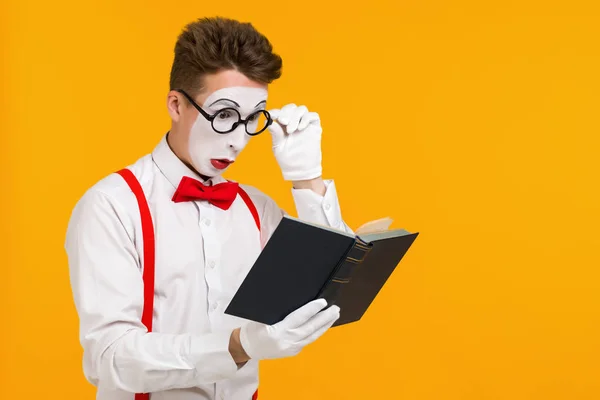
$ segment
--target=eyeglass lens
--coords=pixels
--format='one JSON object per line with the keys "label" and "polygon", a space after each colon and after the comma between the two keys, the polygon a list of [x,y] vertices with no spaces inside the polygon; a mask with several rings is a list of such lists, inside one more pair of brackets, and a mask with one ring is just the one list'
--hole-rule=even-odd
{"label": "eyeglass lens", "polygon": [[[229,132],[236,128],[241,119],[240,115],[235,109],[227,108],[220,111],[213,119],[213,129],[221,133]],[[255,134],[265,129],[268,122],[267,114],[264,110],[260,110],[249,115],[246,121],[246,132],[250,134]]]}

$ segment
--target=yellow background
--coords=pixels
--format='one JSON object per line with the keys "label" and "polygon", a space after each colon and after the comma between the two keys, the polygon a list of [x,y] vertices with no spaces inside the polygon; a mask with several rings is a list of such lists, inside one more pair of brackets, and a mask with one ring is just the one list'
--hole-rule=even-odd
{"label": "yellow background", "polygon": [[[600,198],[599,194],[600,14],[595,2],[376,0],[355,4],[307,0],[293,3],[266,1],[37,1],[3,0],[0,11],[2,39],[1,155],[3,264],[1,277],[0,398],[92,399],[95,392],[82,376],[77,317],[72,303],[63,239],[71,209],[83,192],[100,178],[148,153],[170,126],[165,104],[173,45],[182,25],[200,16],[220,14],[254,22],[284,58],[284,75],[271,89],[270,107],[292,102],[305,105],[322,115],[325,176],[337,182],[345,220],[355,228],[365,221],[389,215],[395,218],[394,226],[422,233],[362,322],[333,330],[295,358],[262,363],[261,399],[544,399],[600,399]],[[293,201],[271,154],[268,134],[254,140],[227,176],[259,187],[294,214]]]}

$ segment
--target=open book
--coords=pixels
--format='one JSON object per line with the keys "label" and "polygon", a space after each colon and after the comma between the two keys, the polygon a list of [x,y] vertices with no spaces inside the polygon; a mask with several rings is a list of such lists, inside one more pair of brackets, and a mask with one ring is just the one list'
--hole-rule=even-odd
{"label": "open book", "polygon": [[341,325],[360,320],[419,234],[400,229],[390,230],[392,219],[384,218],[366,223],[356,230],[354,234],[311,223],[286,215],[276,229],[226,309],[224,313],[272,325],[280,321],[292,311],[317,298],[325,298],[329,305],[337,304],[340,308],[340,317],[334,325]]}

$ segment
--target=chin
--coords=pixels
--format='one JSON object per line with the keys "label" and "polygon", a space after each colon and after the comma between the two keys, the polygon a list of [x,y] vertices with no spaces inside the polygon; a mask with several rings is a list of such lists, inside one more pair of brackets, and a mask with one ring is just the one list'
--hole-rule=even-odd
{"label": "chin", "polygon": [[207,166],[203,168],[198,169],[198,171],[203,178],[208,178],[208,179],[217,177],[219,176],[229,168],[227,168],[220,170],[215,168],[211,165]]}
{"label": "chin", "polygon": [[195,170],[204,180],[217,177],[221,175],[228,170],[230,166],[228,166],[224,169],[219,169],[212,165],[211,161],[207,160],[203,161],[197,160],[196,161],[192,160],[192,165]]}

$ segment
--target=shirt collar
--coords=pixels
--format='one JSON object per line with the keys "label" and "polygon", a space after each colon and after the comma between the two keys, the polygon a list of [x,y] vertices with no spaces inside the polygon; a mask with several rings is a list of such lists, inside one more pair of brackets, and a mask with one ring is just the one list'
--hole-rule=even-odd
{"label": "shirt collar", "polygon": [[188,167],[173,151],[167,141],[168,132],[162,138],[153,151],[151,155],[154,162],[160,171],[173,186],[175,188],[177,188],[182,178],[186,176],[196,179],[206,185],[213,185],[224,182],[226,180],[220,176],[213,177],[207,180],[202,179],[198,173]]}

